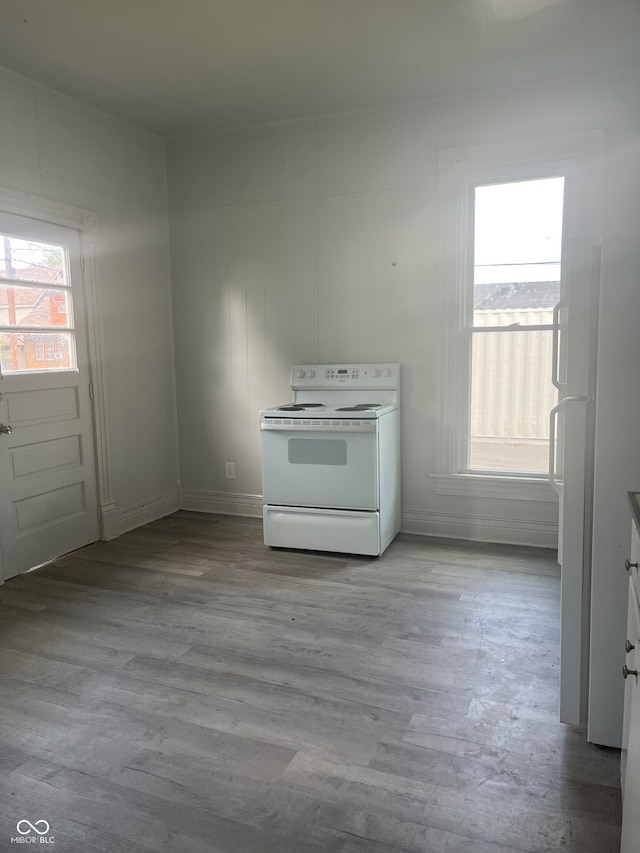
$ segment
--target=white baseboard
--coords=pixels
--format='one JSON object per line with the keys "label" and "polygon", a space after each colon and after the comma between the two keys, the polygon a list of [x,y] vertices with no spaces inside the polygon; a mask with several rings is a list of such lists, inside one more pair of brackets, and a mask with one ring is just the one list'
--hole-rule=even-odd
{"label": "white baseboard", "polygon": [[106,520],[103,512],[103,524],[105,528],[105,533],[111,533],[104,538],[113,538],[133,529],[168,515],[181,509],[181,501],[180,490],[176,488],[134,505],[118,510],[111,511]]}
{"label": "white baseboard", "polygon": [[558,527],[557,523],[520,519],[479,516],[467,516],[451,514],[433,513],[417,510],[405,510],[402,514],[402,531],[406,533],[493,543],[534,546],[556,549],[558,542]]}
{"label": "white baseboard", "polygon": [[103,540],[109,540],[115,538],[119,535],[118,526],[118,515],[115,501],[110,501],[99,505],[99,520],[100,538]]}
{"label": "white baseboard", "polygon": [[[558,530],[557,523],[524,519],[448,514],[406,509],[402,513],[402,532],[420,535],[469,540],[473,541],[557,548]],[[261,518],[263,509],[262,495],[175,489],[135,505],[117,511],[114,503],[106,504],[102,507],[101,532],[104,539],[114,538],[130,530],[182,509],[188,511]]]}
{"label": "white baseboard", "polygon": [[261,518],[263,503],[261,495],[255,495],[182,489],[182,510]]}
{"label": "white baseboard", "polygon": [[[430,536],[496,543],[523,545],[551,548],[557,548],[558,527],[556,523],[544,522],[535,520],[431,513],[419,510],[405,510],[402,514],[402,532]],[[182,489],[182,510],[261,518],[263,508],[262,495],[255,495]]]}

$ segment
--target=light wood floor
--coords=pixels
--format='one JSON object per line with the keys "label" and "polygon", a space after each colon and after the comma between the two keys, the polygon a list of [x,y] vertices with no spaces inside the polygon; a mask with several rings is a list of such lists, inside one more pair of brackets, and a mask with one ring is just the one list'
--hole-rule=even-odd
{"label": "light wood floor", "polygon": [[443,541],[403,535],[378,559],[270,550],[262,545],[259,521],[182,512],[109,542],[93,545],[0,587],[0,850],[14,850],[17,820],[49,821],[57,853],[322,853],[433,853],[531,851],[597,852],[618,851],[620,817],[619,752],[587,745],[584,733],[557,723],[559,576],[551,552]]}

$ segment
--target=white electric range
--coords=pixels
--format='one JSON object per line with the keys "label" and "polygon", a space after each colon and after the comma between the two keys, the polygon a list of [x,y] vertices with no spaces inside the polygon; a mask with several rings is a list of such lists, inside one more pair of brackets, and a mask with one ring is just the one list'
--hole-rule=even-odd
{"label": "white electric range", "polygon": [[386,364],[297,365],[292,368],[292,401],[260,412],[262,453],[264,542],[270,546],[373,555],[381,554],[400,530],[400,365]]}

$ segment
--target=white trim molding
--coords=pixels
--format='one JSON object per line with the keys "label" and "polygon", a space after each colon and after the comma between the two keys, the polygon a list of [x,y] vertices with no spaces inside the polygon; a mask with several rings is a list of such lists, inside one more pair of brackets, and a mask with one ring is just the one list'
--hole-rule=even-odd
{"label": "white trim molding", "polygon": [[118,510],[114,508],[108,513],[107,520],[103,514],[103,523],[106,519],[110,534],[104,538],[114,538],[136,528],[178,511],[181,507],[180,489],[176,488],[143,501]]}
{"label": "white trim molding", "polygon": [[[93,422],[97,475],[98,501],[101,508],[115,505],[111,491],[111,462],[109,449],[107,416],[108,408],[107,392],[103,366],[103,336],[98,297],[95,268],[95,246],[92,237],[85,232],[81,232],[82,269],[85,293],[90,379],[92,387]],[[95,220],[87,215],[86,219],[94,226]]]}
{"label": "white trim molding", "polygon": [[511,172],[515,167],[519,172],[524,164],[538,166],[548,163],[556,164],[560,160],[573,163],[578,160],[584,162],[601,156],[605,149],[605,132],[600,129],[524,138],[472,146],[438,149],[438,166],[440,175],[449,174],[459,174],[465,171],[487,170],[492,177],[499,170]]}
{"label": "white trim molding", "polygon": [[[402,533],[494,543],[534,546],[557,549],[558,526],[555,522],[489,516],[466,515],[451,513],[436,513],[409,509],[402,512]],[[262,518],[263,512],[263,501],[261,495],[203,491],[186,489],[182,491],[181,510],[227,515]]]}
{"label": "white trim molding", "polygon": [[496,516],[465,515],[449,513],[434,513],[417,510],[405,510],[402,514],[402,532],[419,535],[468,540],[481,542],[532,546],[556,549],[558,542],[558,523],[544,521],[535,521],[527,519],[501,518]]}
{"label": "white trim molding", "polygon": [[101,540],[109,540],[117,537],[119,534],[117,523],[117,513],[115,500],[106,502],[100,502],[98,506],[98,515],[100,534]]}
{"label": "white trim molding", "polygon": [[183,489],[182,493],[181,506],[182,510],[228,515],[232,515],[261,518],[263,513],[263,500],[261,495],[219,492]]}
{"label": "white trim molding", "polygon": [[514,501],[531,501],[558,504],[558,495],[551,487],[547,479],[500,476],[486,476],[474,474],[444,474],[437,473],[429,475],[434,479],[434,493],[439,495],[484,498]]}
{"label": "white trim molding", "polygon": [[0,209],[10,214],[27,217],[34,220],[50,223],[82,232],[86,227],[95,228],[95,214],[89,210],[69,205],[40,196],[30,194],[0,186]]}

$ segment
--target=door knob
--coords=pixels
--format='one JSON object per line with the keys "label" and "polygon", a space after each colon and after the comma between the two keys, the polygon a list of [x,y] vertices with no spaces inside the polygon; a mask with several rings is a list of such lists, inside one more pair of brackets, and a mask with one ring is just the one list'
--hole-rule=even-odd
{"label": "door knob", "polygon": [[625,649],[626,653],[630,653],[634,648],[635,650],[635,646],[628,638],[625,642]]}
{"label": "door knob", "polygon": [[634,670],[630,669],[625,665],[623,667],[623,676],[625,680],[629,675],[638,676],[638,669]]}
{"label": "door knob", "polygon": [[628,572],[631,568],[638,568],[638,563],[636,562],[632,563],[628,558],[626,559],[625,560],[625,567]]}
{"label": "door knob", "polygon": [[0,423],[0,434],[11,434],[12,432],[12,427],[9,425],[7,425]]}

